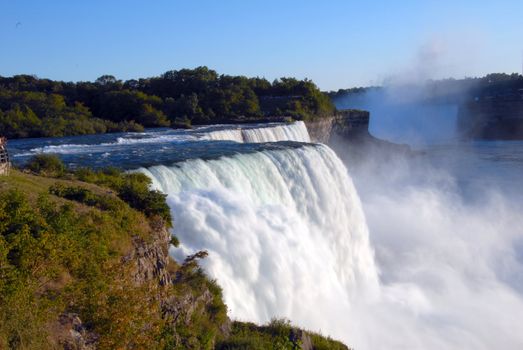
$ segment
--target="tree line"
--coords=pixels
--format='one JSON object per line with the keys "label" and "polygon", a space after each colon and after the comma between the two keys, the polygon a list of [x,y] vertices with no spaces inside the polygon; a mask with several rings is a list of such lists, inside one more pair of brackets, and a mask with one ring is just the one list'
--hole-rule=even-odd
{"label": "tree line", "polygon": [[194,124],[204,124],[257,121],[273,116],[287,116],[299,120],[309,120],[330,115],[336,110],[329,97],[320,91],[312,81],[307,79],[283,78],[270,82],[264,78],[222,75],[206,67],[200,67],[193,69],[171,70],[157,77],[134,79],[122,81],[111,75],[104,75],[92,82],[67,82],[44,79],[29,75],[18,75],[10,77],[0,77],[0,134],[11,138],[32,137],[50,137],[124,131],[141,131],[145,127],[189,127]]}
{"label": "tree line", "polygon": [[[419,98],[427,102],[438,103],[464,103],[486,99],[492,99],[517,100],[523,98],[523,75],[515,73],[510,74],[502,73],[491,73],[481,77],[469,77],[461,79],[452,79],[430,80],[410,85],[390,85],[394,88],[412,88],[417,91]],[[386,88],[378,86],[373,86],[369,87],[356,87],[327,92],[332,101],[349,96],[354,96],[363,95],[369,92],[377,92],[382,91]]]}

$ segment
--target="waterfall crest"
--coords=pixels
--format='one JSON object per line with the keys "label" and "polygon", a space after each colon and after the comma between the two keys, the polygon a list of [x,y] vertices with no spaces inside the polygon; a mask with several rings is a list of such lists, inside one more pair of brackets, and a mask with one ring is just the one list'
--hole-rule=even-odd
{"label": "waterfall crest", "polygon": [[223,287],[225,299],[232,317],[245,320],[264,322],[275,316],[287,317],[307,327],[331,331],[333,317],[319,317],[326,312],[341,317],[350,309],[351,297],[356,290],[366,290],[363,294],[372,295],[378,289],[378,276],[369,240],[367,227],[359,198],[346,168],[330,148],[323,145],[309,145],[294,149],[270,150],[205,161],[200,159],[182,162],[172,166],[157,166],[140,170],[151,178],[155,188],[167,194],[174,220],[174,233],[180,237],[181,246],[171,252],[179,260],[196,251],[206,249],[210,254],[203,262],[204,269]]}
{"label": "waterfall crest", "polygon": [[291,124],[280,124],[268,126],[231,129],[225,129],[208,132],[205,137],[211,140],[227,140],[239,142],[258,143],[271,142],[286,141],[311,142],[305,123],[302,121],[297,121]]}

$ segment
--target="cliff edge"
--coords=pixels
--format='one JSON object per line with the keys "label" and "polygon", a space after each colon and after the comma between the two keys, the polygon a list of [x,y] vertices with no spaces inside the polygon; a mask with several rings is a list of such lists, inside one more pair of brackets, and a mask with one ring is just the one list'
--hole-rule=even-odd
{"label": "cliff edge", "polygon": [[341,343],[314,333],[297,329],[286,321],[276,320],[264,326],[230,321],[219,285],[208,278],[197,262],[208,254],[204,251],[197,252],[179,263],[170,258],[168,251],[171,244],[178,244],[170,232],[170,213],[163,194],[149,190],[149,179],[141,174],[128,174],[109,169],[97,172],[87,169],[70,172],[64,169],[57,158],[42,156],[32,163],[33,172],[14,170],[7,176],[0,177],[0,349],[66,349],[71,350],[124,349],[271,349],[277,345],[279,349],[349,349]]}
{"label": "cliff edge", "polygon": [[326,144],[333,148],[342,159],[359,160],[367,156],[377,157],[385,159],[401,154],[406,154],[410,153],[410,147],[406,145],[397,144],[376,138],[369,133],[370,112],[366,111],[351,109],[339,110],[336,115],[312,121],[305,122],[312,141]]}

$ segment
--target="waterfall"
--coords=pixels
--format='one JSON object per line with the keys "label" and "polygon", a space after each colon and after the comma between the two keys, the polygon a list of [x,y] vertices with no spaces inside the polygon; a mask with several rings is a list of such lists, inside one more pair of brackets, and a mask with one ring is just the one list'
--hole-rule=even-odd
{"label": "waterfall", "polygon": [[256,143],[263,142],[292,141],[307,142],[311,142],[305,123],[302,121],[298,121],[288,125],[278,125],[269,127],[244,129],[241,131],[245,142],[252,142]]}
{"label": "waterfall", "polygon": [[[467,205],[453,192],[447,193],[434,185],[409,185],[405,188],[381,184],[373,197],[364,191],[367,216],[372,229],[372,247],[360,200],[348,171],[331,149],[321,144],[309,144],[291,148],[266,148],[254,153],[243,153],[211,160],[191,159],[168,166],[162,165],[140,170],[152,179],[153,187],[165,193],[175,221],[173,233],[180,237],[181,247],[171,249],[171,254],[179,261],[196,251],[206,250],[210,253],[201,266],[223,289],[230,316],[234,319],[263,323],[274,317],[286,317],[299,326],[337,338],[359,350],[382,349],[521,349],[523,335],[518,331],[519,319],[523,311],[520,255],[514,255],[521,244],[520,228],[523,223],[520,206],[494,197],[479,207]],[[407,172],[409,178],[417,173]]]}
{"label": "waterfall", "polygon": [[288,141],[309,142],[311,141],[305,124],[303,121],[297,121],[291,124],[280,124],[268,126],[228,129],[213,131],[206,133],[205,138],[212,140],[227,140],[239,142],[258,143],[269,142]]}
{"label": "waterfall", "polygon": [[335,319],[346,318],[351,306],[351,298],[355,293],[369,297],[377,293],[378,275],[369,241],[369,234],[359,198],[346,168],[331,149],[323,145],[309,145],[293,149],[269,150],[206,161],[199,159],[186,161],[170,166],[156,166],[141,170],[153,180],[153,187],[167,194],[174,221],[174,232],[182,242],[180,247],[170,252],[179,260],[198,250],[207,250],[210,254],[202,263],[207,273],[223,287],[225,300],[233,318],[264,323],[274,316],[286,317],[303,326],[327,332],[346,339],[346,329],[336,329]]}
{"label": "waterfall", "polygon": [[206,139],[220,141],[224,141],[226,140],[238,142],[243,142],[243,138],[242,134],[241,129],[237,128],[238,129],[228,129],[212,131],[205,133],[204,139],[205,138]]}
{"label": "waterfall", "polygon": [[182,144],[188,141],[208,140],[217,141],[232,141],[240,143],[258,143],[284,141],[311,142],[305,123],[301,121],[297,121],[291,124],[244,125],[240,127],[232,127],[216,130],[211,130],[207,127],[193,130],[174,130],[150,131],[142,133],[126,133],[121,136],[111,138],[110,133],[101,137],[104,141],[99,143],[85,143],[86,136],[80,136],[75,138],[67,138],[65,142],[59,142],[52,144],[30,148],[14,155],[16,157],[29,156],[41,153],[66,154],[70,155],[81,154],[104,153],[123,149],[128,146],[147,146],[147,144]]}

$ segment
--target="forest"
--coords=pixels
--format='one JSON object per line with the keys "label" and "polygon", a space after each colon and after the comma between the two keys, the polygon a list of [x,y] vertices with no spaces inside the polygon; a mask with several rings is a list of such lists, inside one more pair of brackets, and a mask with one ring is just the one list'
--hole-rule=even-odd
{"label": "forest", "polygon": [[[503,73],[491,73],[481,77],[469,77],[461,79],[448,78],[450,79],[430,80],[410,84],[388,85],[386,87],[392,87],[399,91],[404,88],[407,91],[412,88],[418,94],[417,98],[430,103],[461,103],[488,99],[507,100],[521,99],[523,95],[523,76],[516,73],[509,74]],[[356,87],[328,92],[329,97],[334,100],[348,96],[362,95],[367,92],[372,91],[378,91],[384,88],[379,86],[373,86],[369,87]]]}
{"label": "forest", "polygon": [[122,81],[111,75],[104,75],[92,82],[68,82],[43,79],[30,75],[18,75],[10,77],[0,77],[0,134],[12,138],[37,137],[54,137],[123,131],[140,131],[149,127],[188,127],[199,124],[234,123],[262,121],[272,117],[290,117],[296,120],[309,120],[330,115],[336,110],[329,97],[320,91],[312,81],[307,79],[282,78],[269,82],[266,78],[222,75],[206,67],[191,69],[172,70],[156,77],[126,80]]}

